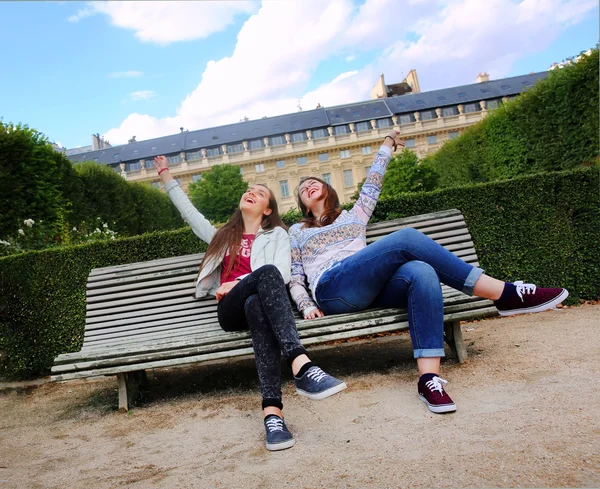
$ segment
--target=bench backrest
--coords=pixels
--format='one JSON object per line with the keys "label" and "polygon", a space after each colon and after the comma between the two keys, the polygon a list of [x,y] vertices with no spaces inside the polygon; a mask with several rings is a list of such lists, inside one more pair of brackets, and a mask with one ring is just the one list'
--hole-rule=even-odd
{"label": "bench backrest", "polygon": [[[96,269],[91,271],[87,285],[87,307],[85,333],[82,351],[108,347],[115,348],[124,348],[146,342],[158,345],[178,340],[185,341],[186,337],[202,335],[207,337],[221,335],[222,331],[217,322],[216,303],[213,297],[197,300],[193,298],[193,285],[203,254],[191,255]],[[467,262],[477,265],[478,261],[464,218],[458,209],[371,224],[367,229],[367,242],[370,243],[401,228],[412,227],[424,233]]]}

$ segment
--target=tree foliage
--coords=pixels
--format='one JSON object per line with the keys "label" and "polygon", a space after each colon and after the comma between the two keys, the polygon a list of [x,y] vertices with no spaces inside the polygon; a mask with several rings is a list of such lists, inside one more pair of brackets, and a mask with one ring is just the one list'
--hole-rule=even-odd
{"label": "tree foliage", "polygon": [[189,189],[189,195],[192,202],[203,215],[214,222],[222,223],[227,221],[231,216],[238,206],[241,196],[248,188],[248,183],[244,181],[240,172],[239,167],[230,165],[214,165],[210,171],[203,173],[203,178],[190,184]]}

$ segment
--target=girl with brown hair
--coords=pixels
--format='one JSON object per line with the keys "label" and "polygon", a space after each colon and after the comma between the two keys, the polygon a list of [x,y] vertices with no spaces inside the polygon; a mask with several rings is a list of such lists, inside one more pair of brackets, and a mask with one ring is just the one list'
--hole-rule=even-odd
{"label": "girl with brown hair", "polygon": [[[403,142],[397,140],[398,132],[392,131],[385,138],[366,179],[356,203],[350,211],[341,211],[336,191],[320,178],[308,177],[299,184],[297,198],[304,220],[290,228],[292,259],[291,294],[305,318],[310,319],[329,314],[349,313],[373,307],[408,307],[409,329],[419,372],[418,394],[432,412],[439,413],[456,411],[456,405],[442,387],[448,382],[440,378],[440,358],[444,356],[443,329],[444,310],[440,281],[464,293],[493,300],[501,315],[521,314],[546,310],[562,302],[569,294],[564,288],[541,288],[521,282],[506,283],[484,274],[483,270],[468,264],[425,235],[414,229],[402,229],[366,246],[366,226],[374,210],[381,191],[385,170],[397,145],[404,146]],[[310,292],[304,287],[307,279]]]}
{"label": "girl with brown hair", "polygon": [[267,450],[280,450],[292,447],[296,442],[283,421],[281,383],[281,350],[291,366],[298,393],[312,399],[323,399],[346,388],[346,384],[327,374],[311,362],[300,341],[286,287],[290,279],[290,244],[286,228],[279,215],[276,201],[270,190],[265,185],[252,185],[242,196],[238,208],[228,222],[218,230],[194,207],[169,171],[167,158],[159,155],[155,160],[155,166],[170,198],[197,236],[209,245],[202,262],[196,282],[195,294],[196,298],[214,295],[218,303],[217,309],[219,325],[226,331],[250,330],[261,389]]}

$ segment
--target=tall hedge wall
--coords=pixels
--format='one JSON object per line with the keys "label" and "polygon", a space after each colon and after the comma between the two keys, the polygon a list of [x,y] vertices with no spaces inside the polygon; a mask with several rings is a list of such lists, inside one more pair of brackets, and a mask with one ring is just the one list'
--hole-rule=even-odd
{"label": "tall hedge wall", "polygon": [[[507,181],[467,186],[380,200],[372,220],[384,220],[454,208],[460,209],[465,216],[483,268],[491,275],[504,280],[520,279],[549,286],[560,285],[569,288],[572,302],[579,298],[596,299],[600,297],[600,275],[597,270],[600,253],[600,183],[598,167],[529,176]],[[85,284],[90,270],[94,268],[199,252],[205,247],[189,229],[162,232],[108,242],[27,253],[0,259],[0,376],[27,377],[48,373],[54,357],[61,353],[78,350],[82,343],[85,313]]]}
{"label": "tall hedge wall", "polygon": [[487,117],[467,130],[459,137],[444,144],[440,150],[424,159],[421,164],[437,176],[437,188],[445,188],[470,183],[500,180],[537,172],[566,170],[598,161],[600,142],[599,51],[595,48],[589,56],[583,56],[580,61],[564,68],[550,72],[547,79],[541,80],[518,97],[489,112]]}

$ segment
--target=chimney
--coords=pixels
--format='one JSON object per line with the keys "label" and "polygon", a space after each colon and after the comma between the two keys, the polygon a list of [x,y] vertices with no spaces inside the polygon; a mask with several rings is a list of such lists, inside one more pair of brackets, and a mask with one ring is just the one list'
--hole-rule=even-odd
{"label": "chimney", "polygon": [[478,83],[485,82],[489,81],[489,74],[486,72],[482,73],[479,73],[476,79],[477,84]]}

